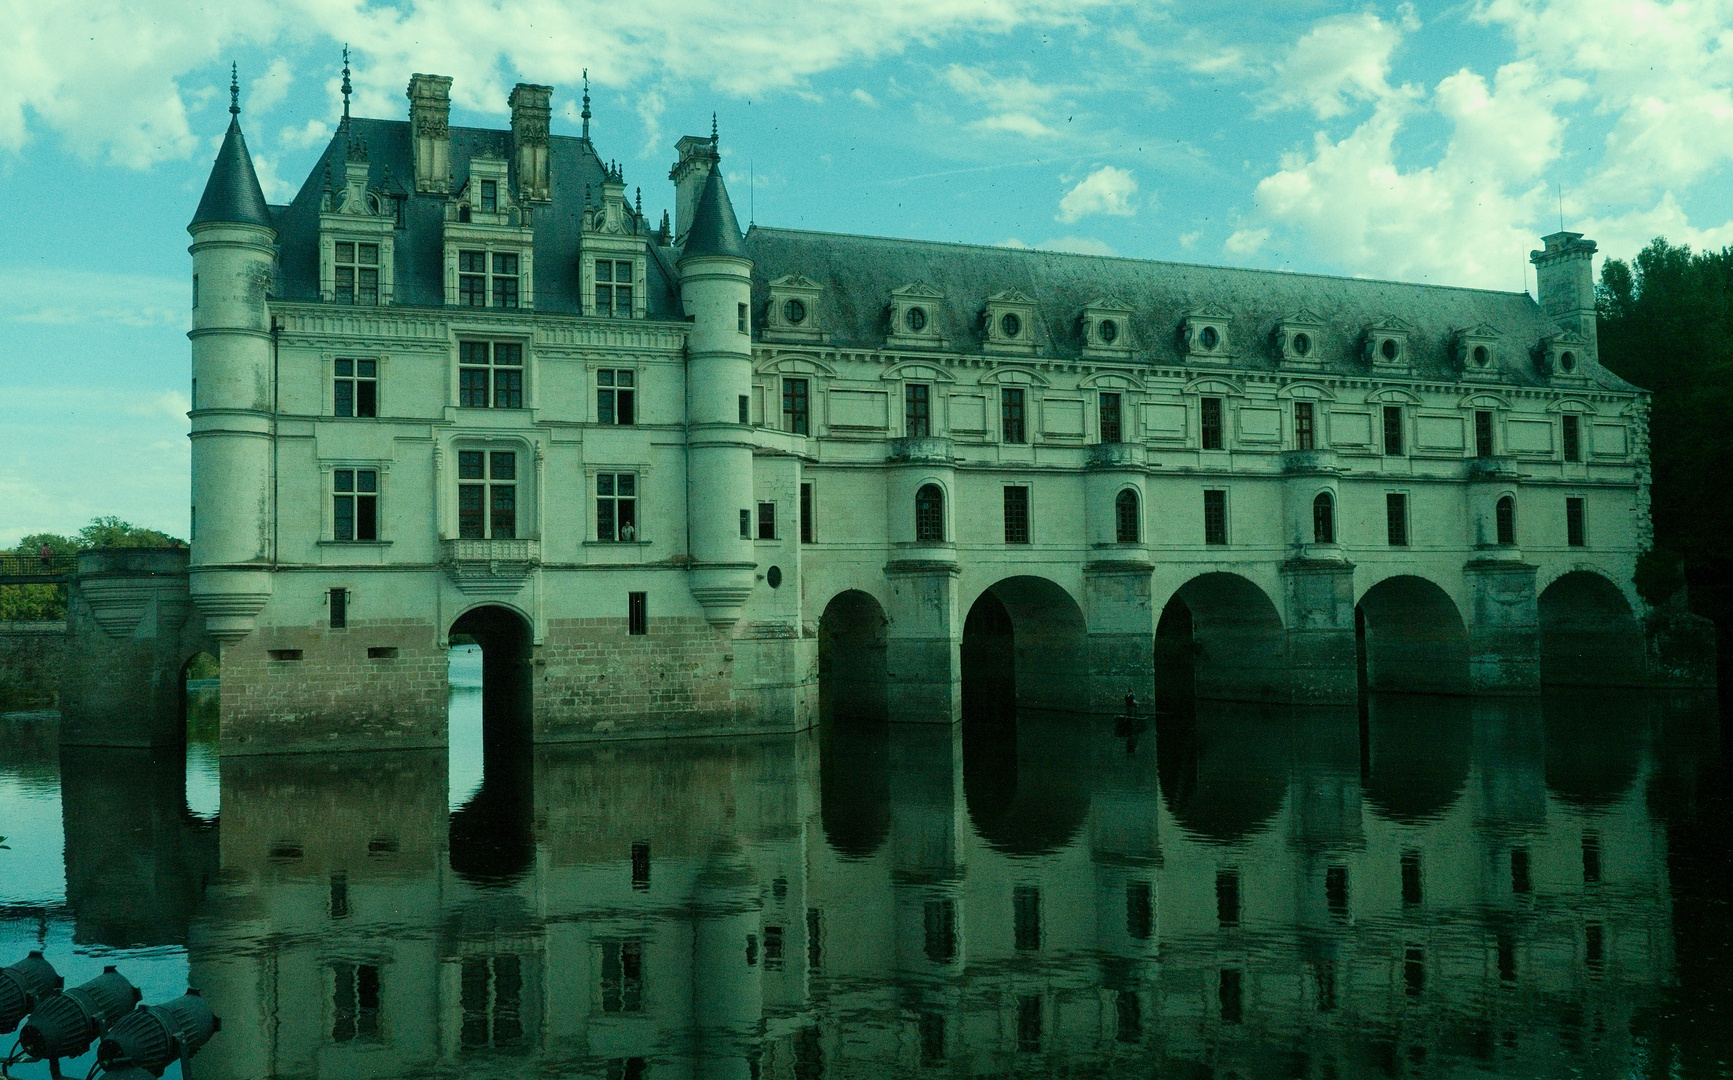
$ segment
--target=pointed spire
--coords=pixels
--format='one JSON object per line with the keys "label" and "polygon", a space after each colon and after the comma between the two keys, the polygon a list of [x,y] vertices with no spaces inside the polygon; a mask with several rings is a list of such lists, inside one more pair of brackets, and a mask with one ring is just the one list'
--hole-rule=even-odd
{"label": "pointed spire", "polygon": [[583,105],[581,113],[582,123],[582,137],[587,141],[590,136],[589,127],[591,116],[589,86],[587,72],[587,67],[583,71]]}
{"label": "pointed spire", "polygon": [[701,256],[718,256],[747,257],[741,232],[719,168],[712,168],[697,204],[680,261]]}
{"label": "pointed spire", "polygon": [[189,227],[207,223],[235,223],[274,228],[269,209],[263,194],[239,124],[238,65],[231,64],[231,121],[213,165],[204,193]]}
{"label": "pointed spire", "polygon": [[635,213],[637,218],[641,220],[643,216],[642,211],[642,200],[641,187],[635,188]]}
{"label": "pointed spire", "polygon": [[342,122],[346,127],[350,118],[350,98],[352,91],[350,72],[349,52],[347,44],[343,48],[343,62],[341,91],[343,99],[343,111]]}

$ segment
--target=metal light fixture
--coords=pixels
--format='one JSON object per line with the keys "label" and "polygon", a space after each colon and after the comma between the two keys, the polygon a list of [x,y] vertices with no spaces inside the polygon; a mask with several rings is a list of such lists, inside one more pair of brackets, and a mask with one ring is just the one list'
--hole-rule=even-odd
{"label": "metal light fixture", "polygon": [[19,1041],[24,1051],[34,1058],[51,1060],[82,1055],[93,1041],[133,1008],[143,995],[111,965],[104,968],[103,974],[82,985],[49,997],[34,1010],[20,1032]]}
{"label": "metal light fixture", "polygon": [[58,993],[64,980],[44,958],[41,951],[33,950],[22,960],[0,970],[0,1035],[14,1031],[22,1020],[34,1010],[41,1001]]}
{"label": "metal light fixture", "polygon": [[182,1061],[183,1076],[187,1074],[187,1061],[221,1029],[221,1022],[196,989],[189,988],[186,995],[158,1005],[139,1007],[116,1022],[99,1044],[97,1054],[105,1078],[119,1078],[135,1074],[140,1070],[152,1077],[161,1077],[169,1064]]}

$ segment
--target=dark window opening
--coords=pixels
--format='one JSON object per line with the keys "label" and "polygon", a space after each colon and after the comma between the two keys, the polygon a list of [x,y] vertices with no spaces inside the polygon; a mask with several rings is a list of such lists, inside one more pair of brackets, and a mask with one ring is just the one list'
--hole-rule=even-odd
{"label": "dark window opening", "polygon": [[1497,501],[1495,511],[1497,543],[1502,546],[1515,545],[1515,509],[1513,496],[1504,496]]}
{"label": "dark window opening", "polygon": [[1583,880],[1585,884],[1599,883],[1602,879],[1602,855],[1601,842],[1597,833],[1585,831],[1582,837],[1582,860]]}
{"label": "dark window opening", "polygon": [[329,626],[333,629],[346,628],[347,604],[348,589],[339,587],[330,589],[328,594],[329,614]]}
{"label": "dark window opening", "polygon": [[1207,490],[1203,492],[1204,500],[1204,542],[1209,545],[1227,545],[1226,492],[1221,490]]}
{"label": "dark window opening", "polygon": [[635,371],[623,369],[603,369],[596,372],[598,422],[604,424],[631,425],[635,423]]}
{"label": "dark window opening", "polygon": [[749,311],[747,303],[737,303],[737,331],[741,333],[749,333]]}
{"label": "dark window opening", "polygon": [[1325,888],[1327,908],[1333,920],[1340,922],[1347,919],[1349,909],[1348,872],[1347,867],[1331,867],[1326,870]]}
{"label": "dark window opening", "polygon": [[381,647],[368,647],[367,652],[368,659],[396,659],[399,654],[399,648],[394,646],[385,646]]}
{"label": "dark window opening", "polygon": [[1240,922],[1240,879],[1237,871],[1218,871],[1216,878],[1216,896],[1218,924],[1223,927],[1237,927]]}
{"label": "dark window opening", "polygon": [[749,395],[738,395],[738,423],[744,426],[750,426],[750,399]]}
{"label": "dark window opening", "polygon": [[1315,424],[1315,408],[1311,402],[1296,402],[1294,406],[1295,450],[1311,450],[1315,448],[1316,439]]}
{"label": "dark window opening", "polygon": [[1482,410],[1474,412],[1475,425],[1476,455],[1481,458],[1486,458],[1494,456],[1494,436],[1493,415],[1491,411]]}
{"label": "dark window opening", "polygon": [[638,841],[632,843],[630,851],[631,886],[634,891],[645,891],[650,887],[651,869],[649,841]]}
{"label": "dark window opening", "polygon": [[1404,453],[1403,444],[1403,420],[1401,407],[1387,405],[1383,410],[1384,454],[1389,456],[1400,456]]}
{"label": "dark window opening", "polygon": [[465,341],[459,344],[459,406],[474,408],[523,408],[524,375],[523,347],[521,343]]}
{"label": "dark window opening", "polygon": [[271,661],[300,661],[303,657],[303,649],[272,649],[267,651]]}
{"label": "dark window opening", "polygon": [[1100,443],[1117,443],[1122,441],[1122,426],[1121,395],[1117,393],[1101,393],[1099,400]]}
{"label": "dark window opening", "polygon": [[1574,547],[1586,546],[1585,505],[1583,498],[1577,497],[1566,498],[1567,545]]}
{"label": "dark window opening", "polygon": [[628,592],[628,632],[630,636],[642,636],[647,635],[647,594],[643,592]]}
{"label": "dark window opening", "polygon": [[757,539],[762,540],[775,540],[776,534],[775,502],[761,502],[757,504],[758,520]]}
{"label": "dark window opening", "polygon": [[629,318],[633,317],[633,292],[634,266],[632,262],[597,259],[595,263],[595,314],[600,317]]}
{"label": "dark window opening", "polygon": [[1405,994],[1410,997],[1418,997],[1423,993],[1425,985],[1425,972],[1424,949],[1409,946],[1405,951],[1404,968]]}
{"label": "dark window opening", "polygon": [[1041,1052],[1043,1029],[1042,1002],[1039,995],[1023,995],[1018,1000],[1017,1041],[1018,1051],[1022,1053],[1037,1053]]}
{"label": "dark window opening", "polygon": [[643,946],[640,940],[602,942],[601,985],[602,1009],[605,1013],[643,1012],[644,984]]}
{"label": "dark window opening", "polygon": [[1512,893],[1519,895],[1526,895],[1532,893],[1532,884],[1530,874],[1530,858],[1527,848],[1515,848],[1510,853],[1510,871]]}
{"label": "dark window opening", "polygon": [[1585,962],[1592,971],[1598,971],[1604,966],[1604,929],[1602,924],[1593,922],[1585,925]]}
{"label": "dark window opening", "polygon": [[1026,443],[1025,416],[1025,391],[1021,388],[1006,387],[1001,389],[1002,438],[1005,443]]}
{"label": "dark window opening", "polygon": [[[946,1018],[940,1012],[922,1011],[918,1020],[921,1062],[924,1067],[943,1062],[945,1058]],[[818,1072],[808,1074],[817,1080]]]}
{"label": "dark window opening", "polygon": [[509,954],[465,957],[461,963],[459,1000],[461,1014],[459,1046],[464,1051],[506,1048],[520,1045],[524,1037],[522,996],[524,980],[520,958]]}
{"label": "dark window opening", "polygon": [[809,908],[806,913],[807,941],[808,954],[807,958],[809,970],[816,971],[821,970],[823,957],[821,932],[822,928],[822,917],[819,909]]}
{"label": "dark window opening", "polygon": [[931,435],[931,413],[930,386],[926,384],[910,383],[905,385],[905,434],[910,437],[924,437]]}
{"label": "dark window opening", "polygon": [[944,538],[943,493],[937,485],[929,484],[919,489],[916,496],[915,511],[916,542],[942,542]]}
{"label": "dark window opening", "polygon": [[346,872],[336,871],[331,874],[329,884],[329,916],[333,919],[343,919],[349,917],[350,911]]}
{"label": "dark window opening", "polygon": [[516,486],[515,451],[459,451],[458,513],[460,538],[481,539],[513,539],[516,532]]}
{"label": "dark window opening", "polygon": [[339,241],[334,244],[334,301],[343,304],[373,306],[378,304],[381,266],[380,244]]}
{"label": "dark window opening", "polygon": [[1029,488],[1022,486],[1008,486],[1003,489],[1004,540],[1006,544],[1030,544],[1029,495]]}
{"label": "dark window opening", "polygon": [[1152,882],[1133,881],[1126,884],[1126,926],[1128,936],[1136,940],[1148,941],[1153,935],[1155,919]]}
{"label": "dark window opening", "polygon": [[783,379],[783,406],[784,430],[797,434],[805,435],[809,433],[809,384],[807,379]]}
{"label": "dark window opening", "polygon": [[1387,541],[1390,546],[1407,546],[1409,541],[1407,515],[1407,499],[1405,494],[1389,493],[1386,498],[1387,508]]}
{"label": "dark window opening", "polygon": [[1561,417],[1562,423],[1562,443],[1564,460],[1568,462],[1581,462],[1580,427],[1579,417],[1567,414]]}
{"label": "dark window opening", "polygon": [[1333,504],[1333,500],[1329,492],[1320,492],[1313,500],[1313,520],[1314,542],[1318,544],[1335,544]]}
{"label": "dark window opening", "polygon": [[1140,539],[1140,523],[1139,502],[1137,494],[1133,489],[1123,489],[1115,498],[1115,534],[1117,543],[1138,543]]}
{"label": "dark window opening", "polygon": [[1514,983],[1517,979],[1515,942],[1513,933],[1508,930],[1498,930],[1496,940],[1497,966],[1501,982]]}
{"label": "dark window opening", "polygon": [[381,996],[380,968],[376,965],[339,962],[332,965],[334,983],[332,1039],[339,1043],[378,1037]]}
{"label": "dark window opening", "polygon": [[1334,961],[1323,959],[1313,961],[1313,970],[1317,993],[1317,1007],[1319,1012],[1331,1012],[1335,1010],[1337,1001],[1336,969]]}
{"label": "dark window opening", "polygon": [[1224,969],[1219,972],[1218,997],[1221,1019],[1224,1024],[1239,1024],[1242,1019],[1242,999],[1241,972],[1233,969]]}
{"label": "dark window opening", "polygon": [[1141,1041],[1142,1034],[1141,1013],[1141,1003],[1137,994],[1133,991],[1121,990],[1116,993],[1116,1041],[1124,1043],[1137,1043]]}
{"label": "dark window opening", "polygon": [[784,938],[783,927],[771,925],[763,927],[763,950],[765,970],[770,971],[782,970],[784,966]]}
{"label": "dark window opening", "polygon": [[1200,403],[1200,432],[1202,448],[1206,450],[1221,450],[1224,445],[1224,434],[1223,399],[1216,397],[1204,397]]}
{"label": "dark window opening", "polygon": [[636,476],[631,473],[602,473],[597,475],[596,487],[597,523],[597,541],[631,543],[638,539],[636,531]]}
{"label": "dark window opening", "polygon": [[1032,886],[1016,886],[1013,891],[1014,939],[1015,948],[1023,951],[1038,950],[1041,946],[1040,901],[1039,888]]}
{"label": "dark window opening", "polygon": [[748,967],[757,967],[759,954],[759,945],[758,934],[747,934],[745,941],[745,959]]}
{"label": "dark window opening", "polygon": [[377,413],[377,361],[372,359],[356,359],[340,358],[334,361],[334,415],[338,417],[374,418]]}
{"label": "dark window opening", "polygon": [[812,484],[803,482],[800,486],[799,503],[799,532],[800,542],[808,544],[814,542],[813,516],[813,497]]}
{"label": "dark window opening", "polygon": [[369,469],[338,469],[333,471],[333,539],[345,542],[369,542],[378,540],[378,517],[377,513],[378,471]]}
{"label": "dark window opening", "polygon": [[1419,851],[1413,849],[1401,852],[1400,859],[1401,902],[1408,907],[1423,903],[1421,855]]}

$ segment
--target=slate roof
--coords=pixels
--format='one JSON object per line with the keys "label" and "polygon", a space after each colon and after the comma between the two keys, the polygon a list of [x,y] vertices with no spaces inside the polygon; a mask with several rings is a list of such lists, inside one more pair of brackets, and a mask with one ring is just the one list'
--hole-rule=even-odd
{"label": "slate roof", "polygon": [[[415,192],[411,136],[408,121],[354,118],[350,122],[353,137],[366,143],[370,188],[381,188],[388,168],[394,190],[405,192],[403,219],[396,238],[394,305],[440,307],[444,305],[443,269],[445,194]],[[533,204],[535,310],[574,314],[579,312],[579,217],[585,206],[585,188],[600,202],[605,166],[587,139],[553,134],[549,139],[553,202]],[[295,301],[318,301],[319,204],[328,165],[336,188],[342,187],[349,138],[340,130],[332,139],[290,205],[273,207],[281,253],[276,296]],[[450,162],[454,189],[463,185],[472,156],[485,155],[513,161],[511,131],[451,126]],[[658,319],[682,319],[671,249],[652,248],[647,277],[648,317]]]}
{"label": "slate roof", "polygon": [[273,218],[261,189],[237,116],[233,116],[213,165],[205,190],[189,227],[212,222],[253,224],[269,228],[273,226]]}
{"label": "slate roof", "polygon": [[[1407,349],[1415,378],[1454,382],[1462,373],[1449,354],[1453,332],[1489,323],[1501,336],[1496,364],[1503,382],[1518,385],[1547,385],[1530,358],[1530,350],[1555,329],[1529,294],[962,244],[838,234],[754,226],[743,241],[752,260],[754,308],[761,317],[769,298],[768,283],[789,274],[801,274],[823,286],[816,314],[833,347],[877,349],[885,344],[891,291],[917,281],[936,286],[945,296],[928,311],[952,352],[980,352],[982,343],[982,313],[988,296],[1013,288],[1036,299],[1036,356],[1078,360],[1082,354],[1081,313],[1089,302],[1107,296],[1130,306],[1137,363],[1177,366],[1188,362],[1180,350],[1178,330],[1185,313],[1216,305],[1230,313],[1231,368],[1280,369],[1270,338],[1278,322],[1304,310],[1325,324],[1315,354],[1328,373],[1371,375],[1372,365],[1361,356],[1359,342],[1366,327],[1398,317],[1410,326]],[[1601,388],[1622,391],[1637,389],[1596,363],[1585,361],[1579,370]]]}
{"label": "slate roof", "polygon": [[722,255],[726,256],[745,257],[743,239],[719,167],[712,167],[700,196],[681,256],[685,258]]}

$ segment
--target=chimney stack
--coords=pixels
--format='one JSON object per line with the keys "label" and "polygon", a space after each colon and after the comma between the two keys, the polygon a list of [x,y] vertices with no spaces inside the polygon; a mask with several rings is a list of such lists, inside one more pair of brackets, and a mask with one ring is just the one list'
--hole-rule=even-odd
{"label": "chimney stack", "polygon": [[451,183],[449,118],[451,77],[416,73],[412,75],[407,92],[410,103],[410,120],[413,148],[415,191],[419,193],[449,193]]}
{"label": "chimney stack", "polygon": [[676,246],[683,245],[692,223],[698,201],[710,172],[719,160],[715,139],[689,135],[681,138],[676,146],[679,156],[670,173],[670,179],[674,181],[676,200],[674,242]]}
{"label": "chimney stack", "polygon": [[1593,271],[1593,257],[1597,250],[1597,244],[1578,233],[1562,231],[1543,237],[1544,249],[1531,251],[1530,260],[1536,267],[1538,302],[1545,316],[1560,327],[1570,330],[1585,341],[1590,355],[1598,358],[1595,293]]}
{"label": "chimney stack", "polygon": [[551,169],[549,135],[552,87],[520,82],[509,95],[514,156],[517,173],[517,194],[520,201],[551,201]]}

